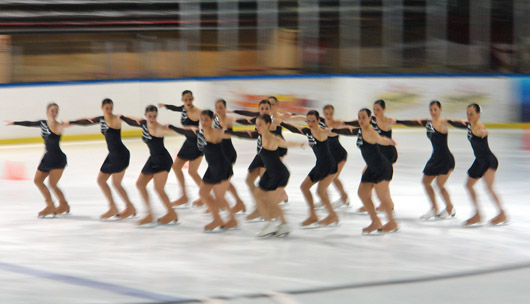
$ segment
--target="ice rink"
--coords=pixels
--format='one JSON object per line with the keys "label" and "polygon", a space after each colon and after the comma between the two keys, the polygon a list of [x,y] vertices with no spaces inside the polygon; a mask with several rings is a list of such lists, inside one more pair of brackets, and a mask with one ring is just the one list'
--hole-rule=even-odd
{"label": "ice rink", "polygon": [[[348,191],[352,207],[339,209],[340,225],[331,228],[301,229],[299,225],[307,216],[308,211],[299,187],[314,163],[314,156],[310,148],[291,148],[285,160],[292,175],[288,187],[289,203],[284,206],[292,232],[287,238],[258,239],[254,236],[264,223],[246,223],[243,215],[238,215],[240,230],[205,234],[202,227],[210,221],[201,208],[177,209],[181,224],[139,229],[135,224],[145,209],[135,185],[135,181],[148,156],[147,146],[139,139],[123,140],[131,152],[131,162],[123,183],[140,214],[134,219],[101,221],[98,216],[107,210],[107,203],[96,183],[97,174],[107,152],[104,140],[84,142],[64,142],[62,147],[68,158],[68,165],[60,184],[71,206],[71,214],[39,220],[36,213],[44,207],[43,199],[31,180],[44,151],[43,144],[0,146],[2,180],[0,184],[0,303],[280,303],[284,304],[305,303],[528,303],[530,272],[530,151],[523,148],[530,143],[530,137],[519,130],[492,130],[489,139],[491,148],[500,161],[495,184],[509,216],[509,226],[464,228],[461,223],[472,214],[471,203],[465,190],[466,172],[475,157],[463,131],[450,129],[449,145],[456,159],[456,168],[446,185],[457,210],[456,218],[448,220],[422,221],[418,218],[430,208],[421,183],[423,168],[431,153],[431,146],[423,129],[394,129],[394,137],[398,144],[399,158],[395,166],[391,189],[400,229],[397,233],[378,236],[361,236],[361,229],[369,224],[369,217],[353,213],[361,204],[356,193],[364,163],[352,137],[341,136],[341,141],[350,154],[341,178]],[[254,207],[244,180],[247,168],[256,151],[254,141],[234,139],[234,143],[239,155],[232,181],[250,210]],[[497,213],[482,182],[476,185],[485,222]],[[171,171],[166,190],[171,200],[180,196],[175,176]],[[183,141],[182,137],[167,137],[166,146],[173,157]],[[158,216],[164,215],[164,208],[150,187],[152,202]],[[197,188],[187,176],[188,192],[194,200],[197,196]],[[339,197],[333,186],[328,190],[333,201]],[[287,139],[302,142],[303,136],[289,135]],[[13,172],[27,179],[21,180],[9,179]],[[200,170],[201,176],[207,166],[204,160]],[[115,195],[116,202],[123,209],[123,202]],[[41,131],[35,127],[35,137]],[[439,198],[440,210],[444,203]]]}

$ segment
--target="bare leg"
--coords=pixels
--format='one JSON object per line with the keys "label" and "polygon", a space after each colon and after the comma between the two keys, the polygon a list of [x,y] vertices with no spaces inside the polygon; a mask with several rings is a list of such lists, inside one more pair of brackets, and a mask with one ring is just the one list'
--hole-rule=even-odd
{"label": "bare leg", "polygon": [[136,210],[134,206],[131,202],[125,189],[123,188],[122,183],[125,174],[125,170],[121,171],[122,172],[112,174],[112,178],[113,186],[119,194],[120,196],[126,204],[125,208],[122,212],[118,214],[118,217],[123,219],[132,216],[136,215]]}
{"label": "bare leg", "polygon": [[393,205],[392,200],[390,194],[389,185],[390,181],[382,181],[374,185],[374,187],[377,195],[380,200],[387,217],[388,222],[382,227],[383,232],[389,232],[397,230],[398,226],[394,218],[392,210]]}
{"label": "bare leg", "polygon": [[[309,207],[309,211],[310,215],[309,216],[306,220],[302,222],[301,226],[307,226],[317,222],[319,220],[315,211],[313,197],[310,190],[313,185],[315,185],[315,183],[310,180],[309,176],[306,176],[300,187],[300,188]],[[328,198],[328,202],[329,204],[329,200]]]}
{"label": "bare leg", "polygon": [[97,182],[107,200],[109,204],[109,209],[99,217],[102,219],[107,219],[118,214],[118,209],[113,198],[110,187],[108,186],[107,181],[110,178],[111,174],[105,173],[104,173],[100,171],[97,178]]}
{"label": "bare leg", "polygon": [[217,201],[218,205],[225,209],[229,211],[230,217],[228,221],[223,224],[223,227],[228,229],[237,227],[237,221],[235,217],[235,213],[233,213],[229,207],[227,202],[225,198],[225,195],[227,191],[230,184],[230,179],[226,179],[228,180],[223,181],[219,184],[213,186],[213,190],[215,197],[216,202]]}
{"label": "bare leg", "polygon": [[199,190],[199,194],[202,201],[206,203],[207,207],[208,207],[213,218],[213,221],[205,226],[204,229],[206,231],[210,231],[216,229],[214,228],[220,227],[224,224],[219,214],[219,211],[216,203],[210,193],[212,192],[213,185],[202,182]]}
{"label": "bare leg", "polygon": [[348,195],[345,191],[342,183],[339,178],[340,175],[345,165],[346,161],[345,159],[337,164],[338,169],[334,180],[333,181],[335,188],[339,191],[341,196],[341,200],[343,203],[348,202]]}
{"label": "bare leg", "polygon": [[445,202],[446,206],[446,210],[449,215],[451,215],[454,207],[452,203],[448,192],[446,188],[445,189],[445,185],[448,179],[452,172],[453,171],[449,171],[448,173],[443,175],[439,175],[436,180],[437,185],[440,192]]}
{"label": "bare leg", "polygon": [[[203,157],[201,156],[189,162],[188,173],[198,187],[200,187],[202,180],[198,172],[198,169],[201,163]],[[195,206],[201,206],[205,204],[199,198],[192,203]]]}
{"label": "bare leg", "polygon": [[489,222],[494,225],[506,222],[507,220],[505,213],[499,198],[494,189],[493,185],[496,171],[492,169],[488,169],[485,173],[483,177],[485,183],[488,191],[493,199],[500,213]]}
{"label": "bare leg", "polygon": [[162,172],[155,173],[153,177],[154,185],[155,190],[163,204],[166,208],[167,212],[164,216],[158,219],[157,221],[162,224],[168,224],[174,222],[178,220],[177,214],[172,207],[168,197],[164,189],[166,184],[169,172],[165,171],[160,171]]}
{"label": "bare leg", "polygon": [[255,210],[246,217],[247,220],[251,220],[259,217],[260,213],[257,206],[257,201],[255,195],[254,195],[256,187],[255,185],[255,181],[259,175],[260,171],[259,168],[258,168],[248,172],[248,173],[245,181],[248,187],[251,194],[256,202],[256,206]]}
{"label": "bare leg", "polygon": [[151,223],[153,220],[153,214],[149,199],[149,196],[146,187],[149,182],[153,179],[153,174],[148,174],[140,173],[140,175],[137,180],[136,185],[136,186],[139,191],[142,198],[143,199],[147,209],[147,216],[142,219],[138,222],[138,225],[141,225]]}
{"label": "bare leg", "polygon": [[375,207],[372,200],[372,190],[375,184],[371,183],[365,183],[361,182],[358,189],[358,195],[362,202],[366,211],[368,212],[372,221],[370,225],[362,229],[362,233],[370,233],[379,229],[381,229],[382,225],[380,220],[376,212]]}
{"label": "bare leg", "polygon": [[181,189],[181,197],[175,201],[172,202],[172,205],[176,205],[174,206],[186,204],[188,201],[187,193],[185,187],[185,178],[183,174],[182,169],[187,160],[177,157],[173,163],[172,168],[174,172]]}
{"label": "bare leg", "polygon": [[55,206],[52,199],[51,195],[48,189],[44,183],[44,180],[48,177],[49,173],[38,170],[37,170],[35,174],[34,181],[35,184],[45,199],[46,207],[38,213],[38,216],[43,217],[50,214],[55,214]]}
{"label": "bare leg", "polygon": [[479,180],[474,178],[468,177],[466,185],[466,187],[471,197],[473,205],[474,205],[476,211],[474,215],[465,222],[465,225],[472,225],[480,222],[481,221],[480,210],[478,202],[476,193],[473,188],[473,187],[476,183]]}
{"label": "bare leg", "polygon": [[436,202],[436,198],[434,190],[431,184],[436,177],[437,176],[427,175],[423,175],[422,182],[423,185],[429,199],[431,203],[432,209],[434,211],[434,215],[438,214],[438,208]]}
{"label": "bare leg", "polygon": [[70,212],[70,207],[67,202],[62,191],[58,186],[58,183],[64,171],[64,169],[54,169],[49,172],[49,185],[52,189],[59,201],[59,204],[55,211],[57,214],[68,213]]}
{"label": "bare leg", "polygon": [[329,225],[334,223],[338,223],[339,219],[332,206],[330,202],[327,190],[330,184],[336,179],[336,175],[334,174],[328,176],[319,182],[317,188],[317,192],[323,204],[328,211],[329,215],[327,217],[320,221],[320,225]]}
{"label": "bare leg", "polygon": [[229,185],[229,191],[235,199],[236,200],[236,204],[231,209],[233,213],[244,212],[246,211],[246,207],[244,203],[239,196],[236,189],[231,182]]}

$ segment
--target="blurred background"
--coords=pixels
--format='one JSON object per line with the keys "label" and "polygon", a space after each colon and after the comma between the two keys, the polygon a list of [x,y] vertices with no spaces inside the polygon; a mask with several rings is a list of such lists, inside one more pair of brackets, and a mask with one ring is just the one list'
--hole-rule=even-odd
{"label": "blurred background", "polygon": [[239,75],[288,74],[460,73],[489,73],[524,74],[530,72],[530,0],[279,0],[171,0],[1,0],[0,5],[0,83],[143,78],[170,78]]}

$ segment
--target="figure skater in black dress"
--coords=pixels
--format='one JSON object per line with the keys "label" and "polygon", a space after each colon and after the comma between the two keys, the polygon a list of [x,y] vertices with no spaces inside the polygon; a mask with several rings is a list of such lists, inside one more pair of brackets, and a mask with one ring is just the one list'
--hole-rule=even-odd
{"label": "figure skater in black dress", "polygon": [[[73,125],[91,125],[99,123],[101,129],[101,133],[105,136],[107,147],[109,152],[101,167],[98,175],[97,182],[109,203],[109,210],[101,215],[100,218],[105,219],[115,216],[124,219],[136,215],[136,210],[134,206],[131,202],[126,191],[121,184],[124,177],[126,169],[129,165],[130,157],[130,153],[123,143],[121,137],[121,122],[120,115],[113,114],[113,101],[107,97],[102,103],[103,116],[96,117],[85,119],[80,119],[69,123]],[[119,212],[107,182],[111,175],[114,187],[126,204],[125,210]]]}
{"label": "figure skater in black dress", "polygon": [[[173,169],[177,179],[181,187],[182,196],[171,204],[175,206],[186,204],[189,202],[185,186],[185,179],[182,170],[185,163],[189,161],[188,173],[198,187],[201,183],[201,178],[198,173],[198,169],[202,160],[203,153],[198,148],[196,138],[190,137],[186,137],[186,139],[177,155],[177,157],[173,165]],[[192,92],[186,89],[182,94],[182,98],[183,106],[176,106],[159,103],[158,105],[160,108],[164,107],[169,110],[181,112],[181,124],[185,127],[189,126],[194,127],[199,127],[199,118],[202,110],[194,106],[193,103],[194,98]],[[203,205],[199,198],[192,204],[198,206]]]}
{"label": "figure skater in black dress", "polygon": [[476,193],[473,187],[479,179],[484,178],[488,191],[493,199],[500,213],[490,220],[490,224],[495,225],[507,223],[507,217],[499,198],[494,188],[494,180],[496,171],[498,167],[498,161],[494,154],[490,150],[488,142],[488,131],[484,125],[479,121],[481,109],[478,104],[473,103],[468,106],[466,111],[468,121],[462,121],[448,120],[450,124],[458,128],[463,128],[467,129],[467,136],[473,150],[475,156],[475,160],[468,171],[468,177],[466,187],[470,195],[476,211],[474,215],[465,222],[466,226],[478,224],[481,222],[481,215]]}
{"label": "figure skater in black dress", "polygon": [[[347,159],[347,152],[340,143],[338,134],[330,134],[328,137],[328,143],[332,154],[337,164],[337,174],[333,182],[336,188],[340,192],[341,198],[331,204],[335,208],[339,208],[343,206],[350,206],[348,195],[345,191],[342,183],[339,178]],[[334,119],[334,106],[327,104],[323,109],[324,117],[320,117],[319,126],[325,129],[340,128],[345,126],[344,121]],[[288,118],[299,120],[306,119],[306,117],[302,115],[295,115]],[[321,202],[315,204],[316,209],[322,207],[322,202]]]}
{"label": "figure skater in black dress", "polygon": [[[49,215],[55,216],[57,214],[70,213],[70,208],[61,189],[57,186],[67,164],[67,158],[61,149],[59,145],[64,126],[63,123],[56,120],[59,112],[59,106],[55,103],[51,103],[47,105],[47,113],[46,111],[47,120],[31,121],[6,121],[6,125],[17,125],[31,127],[40,127],[41,131],[41,135],[44,140],[46,150],[35,174],[34,181],[35,184],[45,199],[46,207],[38,213],[38,217],[45,217]],[[59,201],[59,204],[56,208],[49,190],[43,182],[48,178],[49,184]]]}
{"label": "figure skater in black dress", "polygon": [[[337,133],[344,134],[358,135],[357,144],[367,165],[364,169],[358,191],[359,196],[372,221],[370,225],[362,229],[362,234],[369,234],[373,232],[392,232],[397,231],[398,225],[393,216],[392,207],[392,200],[390,195],[389,184],[393,175],[393,169],[390,161],[382,154],[380,146],[395,146],[395,141],[385,136],[380,135],[372,126],[370,122],[371,118],[371,111],[367,109],[361,109],[358,114],[358,121],[360,129],[349,130],[344,131],[333,129],[332,131]],[[374,188],[386,214],[388,222],[383,226],[372,201],[372,190]]]}
{"label": "figure skater in black dress", "polygon": [[[226,101],[223,99],[218,99],[215,104],[215,109],[214,124],[215,128],[219,129],[228,130],[232,130],[234,122],[236,121],[236,117],[231,117],[226,115],[227,111],[226,108]],[[237,159],[237,153],[233,145],[231,138],[223,138],[222,144],[225,154],[228,158],[233,167]],[[236,189],[230,181],[228,191],[230,192],[236,201],[236,204],[231,208],[233,213],[243,212],[247,211],[245,205],[239,196]]]}
{"label": "figure skater in black dress", "polygon": [[[396,124],[396,119],[387,117],[385,115],[386,108],[386,104],[383,100],[379,99],[374,102],[373,109],[374,114],[370,119],[370,123],[375,130],[382,136],[392,139],[392,125]],[[392,165],[397,161],[398,157],[397,151],[395,147],[391,145],[387,146],[381,146],[380,149],[382,154],[390,161]],[[345,122],[346,125],[355,126],[359,126],[359,122],[354,120],[355,121]],[[363,206],[357,212],[364,213],[367,211]],[[376,208],[377,212],[383,211],[382,205]],[[394,209],[394,205],[392,201],[392,210]]]}
{"label": "figure skater in black dress", "polygon": [[[259,154],[262,148],[261,137],[257,132],[252,133],[255,135],[249,137],[247,132],[236,132],[233,134],[240,137],[257,139],[257,153],[248,168],[248,173],[245,181],[249,189],[251,194],[256,202],[256,207],[254,211],[247,215],[246,220],[253,220],[259,218],[261,215],[257,206],[257,202],[254,196],[256,187],[255,183],[256,179],[264,173],[265,169],[264,164]],[[244,125],[255,125],[258,115],[264,115],[262,114],[271,115],[271,106],[269,100],[261,100],[258,106],[259,111],[256,116],[256,112],[237,110],[229,112],[245,116],[253,116],[253,119],[236,119],[237,122]],[[271,130],[276,130],[276,126],[271,125]]]}
{"label": "figure skater in black dress", "polygon": [[[225,198],[225,194],[228,189],[233,172],[230,158],[226,156],[223,144],[223,139],[229,138],[231,134],[225,134],[225,130],[213,127],[214,115],[212,111],[208,110],[204,110],[201,114],[200,119],[201,130],[197,133],[191,130],[187,129],[178,128],[171,125],[169,127],[173,130],[188,137],[196,136],[200,150],[204,152],[208,167],[202,179],[199,192],[202,201],[204,201],[213,217],[213,221],[204,227],[205,232],[213,231],[218,228],[225,229],[231,229],[237,227],[237,222],[235,217],[235,213],[231,211]],[[219,208],[227,209],[230,213],[230,219],[225,223],[221,218],[219,212]],[[210,195],[213,189],[215,198]]]}
{"label": "figure skater in black dress", "polygon": [[[288,146],[283,138],[271,132],[270,127],[272,120],[269,115],[259,115],[256,121],[256,128],[261,136],[262,149],[258,153],[263,162],[266,170],[260,179],[258,186],[255,190],[255,195],[260,213],[268,223],[264,227],[256,236],[263,237],[274,235],[279,237],[288,235],[290,231],[282,210],[278,204],[283,201],[283,196],[284,190],[288,182],[290,174],[286,167],[282,162],[280,158],[279,148]],[[272,220],[278,219],[277,222]]]}
{"label": "figure skater in black dress", "polygon": [[[316,164],[302,183],[300,187],[305,198],[309,206],[310,216],[300,224],[304,227],[309,226],[318,222],[321,225],[326,226],[338,223],[339,219],[332,207],[328,197],[327,189],[331,183],[335,178],[337,171],[337,165],[331,153],[328,143],[328,137],[332,132],[328,129],[323,129],[319,127],[320,116],[318,111],[313,110],[306,113],[308,127],[302,127],[283,122],[282,126],[294,133],[306,135],[316,157]],[[320,222],[315,211],[313,199],[310,189],[318,183],[317,192],[323,204],[328,211],[329,215]]]}
{"label": "figure skater in black dress", "polygon": [[138,222],[138,226],[152,223],[154,219],[148,193],[146,187],[148,183],[152,180],[154,181],[154,187],[160,199],[168,211],[164,216],[158,218],[157,223],[164,224],[176,223],[179,217],[172,207],[168,197],[164,189],[167,181],[168,175],[172,165],[172,157],[164,146],[164,133],[170,130],[169,126],[158,123],[157,118],[158,111],[157,107],[153,105],[146,106],[145,117],[147,119],[142,119],[123,116],[119,117],[130,125],[142,128],[142,140],[148,145],[150,156],[139,175],[136,185],[146,205],[148,214]]}
{"label": "figure skater in black dress", "polygon": [[[455,160],[449,149],[447,141],[448,135],[448,122],[440,116],[442,108],[439,101],[435,100],[430,103],[429,107],[432,120],[422,119],[424,120],[397,120],[397,124],[402,124],[408,126],[422,126],[426,127],[427,135],[431,142],[433,149],[431,156],[424,168],[422,182],[431,203],[431,209],[420,218],[426,220],[434,217],[443,219],[455,216],[456,211],[452,203],[448,192],[445,185],[455,166]],[[436,198],[432,183],[435,178],[439,190],[446,204],[446,208],[440,212],[436,202]]]}

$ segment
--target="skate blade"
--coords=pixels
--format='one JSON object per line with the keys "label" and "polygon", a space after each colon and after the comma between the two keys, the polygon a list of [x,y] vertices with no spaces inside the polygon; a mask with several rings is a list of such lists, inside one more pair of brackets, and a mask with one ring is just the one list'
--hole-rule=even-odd
{"label": "skate blade", "polygon": [[256,235],[257,238],[264,239],[271,238],[275,236],[276,234],[276,232],[272,232],[264,235]]}
{"label": "skate blade", "polygon": [[38,218],[43,219],[52,219],[56,217],[56,214],[48,214],[46,215],[38,215]]}
{"label": "skate blade", "polygon": [[177,221],[172,221],[168,223],[164,223],[158,222],[155,224],[158,226],[176,226],[180,225],[180,223],[177,219]]}
{"label": "skate blade", "polygon": [[273,235],[278,238],[284,238],[289,237],[287,236],[291,233],[289,232],[286,232],[282,233]]}
{"label": "skate blade", "polygon": [[497,224],[494,224],[490,222],[491,223],[488,223],[489,226],[494,227],[499,227],[506,226],[510,224],[510,223],[508,220]]}
{"label": "skate blade", "polygon": [[382,230],[380,229],[375,229],[377,230],[373,230],[368,232],[362,231],[362,236],[382,236],[383,234]]}
{"label": "skate blade", "polygon": [[316,222],[309,225],[303,226],[301,226],[301,229],[317,229],[322,227],[324,227],[319,224],[321,223]]}
{"label": "skate blade", "polygon": [[203,232],[209,234],[213,234],[222,233],[226,231],[224,228],[220,227],[216,227],[216,228],[209,230],[204,229]]}
{"label": "skate blade", "polygon": [[138,225],[137,223],[136,228],[141,229],[149,229],[154,228],[158,226],[157,222],[154,221],[146,224]]}
{"label": "skate blade", "polygon": [[480,228],[485,226],[485,224],[481,222],[472,224],[469,224],[469,225],[464,222],[462,224],[463,228]]}
{"label": "skate blade", "polygon": [[259,218],[249,219],[251,220],[246,220],[247,223],[253,223],[264,222],[264,219],[261,217],[257,217]]}
{"label": "skate blade", "polygon": [[319,227],[322,228],[334,228],[339,226],[339,221],[333,223],[331,223],[327,225],[321,224],[319,222]]}

